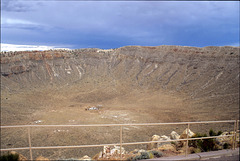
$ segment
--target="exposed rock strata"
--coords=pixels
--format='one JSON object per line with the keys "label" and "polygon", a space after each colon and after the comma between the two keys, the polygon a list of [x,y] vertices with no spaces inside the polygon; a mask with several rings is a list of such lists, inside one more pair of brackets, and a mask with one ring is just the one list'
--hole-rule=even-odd
{"label": "exposed rock strata", "polygon": [[[210,47],[198,48],[192,47],[170,46],[147,47],[133,46],[127,46],[111,50],[89,49],[83,49],[67,51],[68,50],[23,52],[13,52],[1,53],[1,74],[2,82],[1,86],[2,90],[17,91],[22,88],[30,88],[57,85],[58,87],[75,83],[83,84],[84,83],[89,83],[95,86],[101,86],[101,82],[108,82],[110,88],[124,86],[132,88],[146,88],[154,90],[163,89],[186,93],[193,98],[222,97],[234,97],[238,96],[239,78],[239,48],[235,47]],[[228,99],[230,102],[235,100]]]}

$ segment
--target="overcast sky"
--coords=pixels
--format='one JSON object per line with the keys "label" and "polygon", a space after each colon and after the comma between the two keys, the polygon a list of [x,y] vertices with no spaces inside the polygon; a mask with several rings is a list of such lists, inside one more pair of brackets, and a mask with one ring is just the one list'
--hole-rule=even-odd
{"label": "overcast sky", "polygon": [[52,1],[2,0],[1,11],[1,43],[21,45],[41,45],[71,48],[101,48],[105,49],[112,48],[116,48],[128,45],[139,45],[148,46],[171,45],[194,46],[200,47],[207,46],[224,46],[226,45],[239,46],[239,1],[226,2],[206,1],[201,2],[197,1],[188,2],[180,1],[129,1],[67,1]]}

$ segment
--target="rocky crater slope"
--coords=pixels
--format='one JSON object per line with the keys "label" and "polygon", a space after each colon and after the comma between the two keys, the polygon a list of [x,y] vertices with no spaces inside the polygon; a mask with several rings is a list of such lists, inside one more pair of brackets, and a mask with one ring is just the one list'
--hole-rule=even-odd
{"label": "rocky crater slope", "polygon": [[[239,119],[239,47],[214,47],[212,46],[200,48],[193,47],[173,46],[141,47],[143,46],[128,46],[115,49],[105,50],[95,48],[72,50],[61,50],[13,52],[1,52],[1,125],[28,124],[84,124],[107,123],[133,123],[156,122],[195,121],[213,120]],[[156,131],[153,132],[143,129],[144,137],[135,138],[131,138],[132,134],[129,129],[125,129],[128,135],[124,140],[139,141],[144,141],[140,139],[154,135]],[[92,106],[101,107],[99,110],[87,111],[85,109]],[[98,139],[92,140],[96,143],[102,136],[98,134]],[[79,134],[88,136],[82,130]],[[70,138],[68,144],[75,144]],[[62,136],[62,134],[57,134],[55,129],[54,135]],[[8,140],[2,146],[9,145]],[[107,133],[107,129],[101,132]],[[39,140],[43,139],[39,135]]]}
{"label": "rocky crater slope", "polygon": [[[81,88],[81,86],[90,86],[100,88],[102,84],[106,84],[112,94],[103,93],[110,99],[117,93],[121,94],[133,89],[147,89],[155,91],[162,90],[187,94],[192,98],[204,98],[208,99],[214,97],[222,97],[229,104],[233,103],[238,94],[239,86],[239,48],[235,47],[206,47],[202,48],[173,46],[143,47],[139,46],[127,46],[112,50],[90,49],[83,49],[67,51],[44,51],[22,52],[13,52],[1,53],[1,90],[9,92],[17,92],[21,90],[40,88],[50,88],[54,87],[59,88],[76,84]],[[83,101],[89,101],[86,97]],[[96,100],[92,98],[91,102]]]}

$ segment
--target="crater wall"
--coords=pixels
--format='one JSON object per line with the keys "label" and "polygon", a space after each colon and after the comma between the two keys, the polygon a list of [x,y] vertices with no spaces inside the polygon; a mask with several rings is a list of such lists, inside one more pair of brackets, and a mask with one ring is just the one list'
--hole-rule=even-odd
{"label": "crater wall", "polygon": [[182,92],[194,98],[205,97],[214,97],[222,95],[233,95],[238,94],[239,86],[239,48],[235,47],[206,47],[202,48],[175,46],[141,47],[140,46],[127,46],[112,50],[90,49],[85,49],[66,51],[62,50],[56,51],[11,52],[5,53],[1,53],[1,88],[3,91],[16,92],[20,90],[35,88],[50,88],[54,86],[60,87],[75,84],[82,85],[89,84],[89,86],[98,87],[104,82],[108,84],[108,88],[128,89],[135,88],[145,88],[156,91],[161,89],[174,92]]}

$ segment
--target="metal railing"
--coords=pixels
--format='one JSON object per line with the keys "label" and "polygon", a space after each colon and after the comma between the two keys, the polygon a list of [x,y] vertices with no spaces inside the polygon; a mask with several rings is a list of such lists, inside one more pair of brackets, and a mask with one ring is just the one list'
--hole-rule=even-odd
{"label": "metal railing", "polygon": [[[30,159],[33,160],[32,154],[32,150],[35,149],[53,149],[72,148],[78,148],[95,147],[112,146],[116,145],[120,146],[120,160],[122,160],[122,146],[127,145],[135,145],[142,144],[157,143],[170,142],[175,141],[173,142],[182,141],[186,141],[185,157],[186,155],[187,157],[188,149],[188,143],[190,140],[207,139],[225,137],[232,137],[232,149],[235,149],[237,144],[236,145],[237,139],[237,133],[239,133],[239,120],[225,120],[221,121],[211,121],[191,122],[185,122],[165,123],[142,123],[136,124],[138,123],[132,124],[98,124],[78,125],[25,125],[5,126],[1,126],[1,129],[6,128],[27,128],[28,130],[28,139],[29,147],[13,148],[4,149],[0,149],[0,151],[22,150],[29,150],[30,154]],[[65,146],[48,146],[36,147],[32,147],[31,142],[31,128],[36,128],[38,127],[120,127],[120,141],[119,143],[111,144],[107,144],[87,145]],[[210,123],[233,123],[234,125],[233,134],[229,135],[213,136],[207,137],[189,138],[188,134],[186,139],[169,140],[155,141],[135,142],[126,143],[123,143],[123,127],[130,126],[147,126],[168,125],[187,125],[187,132],[189,131],[191,123],[192,124],[208,124]]]}

